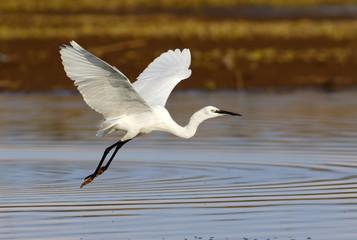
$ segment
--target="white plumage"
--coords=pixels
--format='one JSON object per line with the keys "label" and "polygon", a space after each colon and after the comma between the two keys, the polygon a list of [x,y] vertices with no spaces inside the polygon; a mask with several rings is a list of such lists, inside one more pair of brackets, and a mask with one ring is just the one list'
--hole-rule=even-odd
{"label": "white plumage", "polygon": [[129,114],[138,111],[150,111],[150,107],[134,89],[127,77],[118,70],[90,53],[84,49],[74,41],[71,42],[72,47],[68,46],[62,47],[60,51],[63,65],[68,77],[73,80],[78,89],[82,95],[85,101],[91,108],[107,117],[119,116],[125,114]]}
{"label": "white plumage", "polygon": [[[139,76],[136,81],[132,85],[127,77],[116,68],[103,61],[87,51],[74,41],[70,41],[72,46],[65,45],[60,47],[60,52],[63,65],[68,77],[73,80],[78,89],[82,95],[85,102],[93,109],[104,116],[104,121],[100,129],[97,133],[97,136],[104,136],[114,131],[124,131],[125,135],[116,143],[106,149],[98,166],[94,173],[88,176],[82,186],[90,182],[97,176],[106,170],[117,152],[125,143],[137,136],[155,131],[163,131],[168,132],[183,138],[189,138],[194,135],[200,123],[207,119],[229,114],[230,115],[239,116],[240,114],[224,111],[212,106],[208,106],[201,109],[192,115],[188,124],[184,128],[177,124],[171,117],[169,113],[164,106],[173,88],[182,80],[190,77],[191,71],[189,68],[191,61],[191,57],[189,49],[185,49],[181,51],[177,49],[174,51],[170,50],[162,54],[151,63],[148,66]],[[113,154],[106,165],[102,167],[103,162],[106,156],[115,146],[115,149]]]}
{"label": "white plumage", "polygon": [[191,62],[191,58],[189,49],[185,49],[181,52],[178,48],[174,51],[170,50],[162,54],[151,63],[149,65],[139,76],[136,82],[133,83],[133,86],[137,92],[141,95],[150,106],[154,106],[158,105],[164,107],[169,96],[174,87],[182,80],[186,79],[191,76],[191,71],[189,68]]}

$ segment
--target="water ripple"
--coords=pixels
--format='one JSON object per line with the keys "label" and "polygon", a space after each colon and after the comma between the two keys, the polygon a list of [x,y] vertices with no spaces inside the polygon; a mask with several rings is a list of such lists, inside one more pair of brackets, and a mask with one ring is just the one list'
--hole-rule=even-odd
{"label": "water ripple", "polygon": [[[240,109],[244,117],[239,121],[228,119],[213,120],[202,125],[195,140],[182,141],[164,134],[156,134],[136,140],[121,151],[107,172],[83,189],[79,188],[83,178],[93,171],[104,148],[116,138],[95,139],[90,131],[94,124],[89,121],[94,115],[85,109],[80,98],[72,96],[24,96],[12,97],[12,103],[1,107],[4,114],[2,125],[7,126],[15,115],[17,124],[4,131],[4,137],[0,136],[0,167],[3,171],[0,175],[0,238],[5,239],[197,239],[303,239],[344,240],[357,238],[355,228],[357,216],[357,122],[350,119],[357,119],[355,93],[347,92],[332,94],[303,92],[292,94],[255,94],[251,95],[228,93],[211,98],[230,109]],[[210,100],[210,95],[180,93],[172,97],[181,105],[169,105],[178,121],[186,120],[189,113]],[[35,112],[25,117],[26,109],[33,105],[40,106]],[[53,122],[43,127],[45,121]],[[45,113],[43,119],[37,117]]]}

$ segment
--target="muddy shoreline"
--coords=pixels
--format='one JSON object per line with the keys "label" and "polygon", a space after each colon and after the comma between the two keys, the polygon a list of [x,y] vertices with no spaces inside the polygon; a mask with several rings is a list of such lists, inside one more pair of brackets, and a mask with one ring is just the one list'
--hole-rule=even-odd
{"label": "muddy shoreline", "polygon": [[[308,53],[308,49],[323,49],[340,48],[346,46],[354,48],[357,43],[353,41],[330,41],[325,39],[293,40],[287,40],[271,41],[262,39],[231,41],[205,41],[193,39],[188,40],[170,39],[148,39],[140,40],[138,45],[134,43],[139,40],[111,38],[86,37],[75,40],[86,48],[91,49],[107,62],[117,67],[133,81],[154,58],[167,49],[182,48],[190,48],[192,56],[192,68],[193,73],[190,79],[179,84],[178,89],[197,89],[202,88],[215,90],[223,88],[236,89],[272,88],[290,89],[304,87],[314,87],[332,89],[344,88],[357,85],[356,70],[356,60],[354,55],[347,56],[342,61],[338,59],[311,59],[307,61],[297,58],[268,61],[264,60],[238,57],[233,57],[233,62],[226,58],[231,49],[243,49],[246,54],[259,55],[258,49],[262,49],[262,52],[273,49],[285,56],[292,49],[299,49],[302,55]],[[58,51],[61,44],[69,43],[69,39],[25,39],[21,40],[1,41],[1,51],[0,91],[20,91],[24,92],[58,90],[73,90],[74,86],[64,73]],[[222,59],[219,55],[209,58],[203,54],[208,53],[213,49],[220,49],[222,53]],[[97,50],[107,46],[116,46],[113,50],[108,49],[103,53]]]}
{"label": "muddy shoreline", "polygon": [[179,84],[178,89],[271,89],[290,89],[310,87],[331,90],[357,86],[357,19],[357,5],[325,5],[309,7],[287,7],[283,8],[246,6],[241,8],[223,8],[206,7],[183,9],[138,8],[121,10],[126,13],[121,15],[117,12],[109,12],[100,8],[94,12],[93,8],[83,10],[79,8],[54,10],[44,2],[42,8],[30,5],[21,10],[3,10],[0,20],[0,92],[23,92],[69,90],[75,90],[72,81],[65,75],[59,54],[59,46],[73,40],[120,70],[132,81],[139,75],[152,60],[168,49],[187,48],[191,49],[192,61],[191,68],[193,73],[190,79]]}

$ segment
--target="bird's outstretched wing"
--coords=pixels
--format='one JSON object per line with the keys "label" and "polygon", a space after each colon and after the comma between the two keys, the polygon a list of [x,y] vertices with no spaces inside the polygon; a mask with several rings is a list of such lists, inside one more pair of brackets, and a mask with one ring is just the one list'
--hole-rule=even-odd
{"label": "bird's outstretched wing", "polygon": [[167,100],[171,92],[176,85],[182,80],[186,79],[191,75],[191,71],[189,68],[191,61],[190,49],[185,49],[181,52],[178,48],[174,51],[170,50],[162,54],[158,57],[151,63],[148,66],[138,77],[136,82],[133,83],[133,86],[137,92],[141,95],[150,106],[154,106],[157,105],[161,106],[165,106]]}
{"label": "bird's outstretched wing", "polygon": [[110,65],[87,51],[75,42],[71,41],[71,46],[65,45],[60,47],[61,48],[60,52],[63,65],[68,77],[73,80],[78,89],[82,95],[85,101],[91,108],[107,117],[115,116],[116,117],[128,113],[151,111],[151,109],[145,101],[136,91],[131,84],[127,77],[114,67],[110,66]]}

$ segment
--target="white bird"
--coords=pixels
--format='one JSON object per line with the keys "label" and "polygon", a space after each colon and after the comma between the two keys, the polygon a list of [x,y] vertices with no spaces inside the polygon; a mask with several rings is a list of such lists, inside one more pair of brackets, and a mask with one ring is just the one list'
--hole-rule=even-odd
{"label": "white bird", "polygon": [[[65,45],[60,47],[60,52],[64,69],[68,77],[73,80],[79,91],[82,95],[85,102],[93,109],[104,116],[104,120],[99,131],[97,132],[96,136],[104,136],[115,131],[122,131],[126,134],[117,142],[105,149],[102,157],[94,173],[86,177],[81,187],[92,181],[96,177],[104,172],[108,167],[119,149],[126,143],[135,137],[155,131],[161,131],[170,133],[182,138],[191,138],[196,132],[199,125],[205,120],[225,115],[241,116],[240,114],[221,110],[212,106],[208,106],[201,109],[192,115],[188,124],[184,127],[177,124],[171,117],[169,113],[165,108],[165,104],[172,90],[180,81],[188,78],[191,74],[190,66],[191,58],[189,49],[185,49],[181,51],[177,49],[174,51],[170,50],[162,54],[158,57],[138,76],[137,80],[132,84],[125,75],[116,68],[103,61],[87,51],[74,41],[70,41],[72,46]],[[115,148],[113,153],[105,166],[102,165],[107,155],[113,148]]]}

